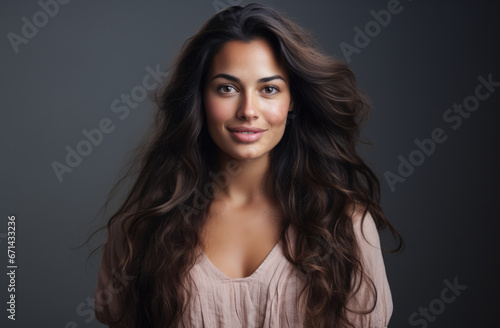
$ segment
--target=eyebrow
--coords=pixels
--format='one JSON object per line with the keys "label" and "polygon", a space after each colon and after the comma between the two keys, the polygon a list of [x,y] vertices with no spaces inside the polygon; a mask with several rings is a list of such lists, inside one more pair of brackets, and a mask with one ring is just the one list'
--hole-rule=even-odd
{"label": "eyebrow", "polygon": [[[224,78],[234,82],[240,83],[241,82],[239,78],[233,76],[228,74],[221,73],[216,75],[210,80],[213,80],[217,78]],[[286,80],[280,75],[274,75],[267,77],[261,78],[256,82],[261,83],[268,82],[276,79],[280,79],[284,81],[286,84]]]}

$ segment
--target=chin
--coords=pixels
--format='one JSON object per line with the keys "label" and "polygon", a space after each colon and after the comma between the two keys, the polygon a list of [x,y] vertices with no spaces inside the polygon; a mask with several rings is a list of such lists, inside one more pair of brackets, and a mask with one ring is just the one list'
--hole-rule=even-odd
{"label": "chin", "polygon": [[265,155],[267,153],[257,152],[232,152],[234,153],[229,153],[230,156],[236,159],[241,160],[250,160],[257,159]]}

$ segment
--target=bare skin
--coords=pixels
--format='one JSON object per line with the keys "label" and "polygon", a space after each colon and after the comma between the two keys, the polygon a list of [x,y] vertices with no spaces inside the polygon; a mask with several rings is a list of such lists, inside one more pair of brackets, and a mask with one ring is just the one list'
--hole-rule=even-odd
{"label": "bare skin", "polygon": [[[236,41],[227,42],[215,56],[211,64],[206,82],[204,99],[208,128],[212,138],[219,148],[216,158],[216,167],[221,170],[229,160],[237,160],[241,169],[240,173],[231,177],[229,184],[216,195],[209,209],[209,215],[202,231],[202,249],[211,262],[223,273],[231,279],[247,277],[255,272],[279,240],[282,214],[270,192],[271,186],[264,184],[263,179],[270,166],[270,152],[282,138],[286,125],[286,118],[292,107],[288,77],[286,71],[277,61],[270,46],[263,39],[257,39],[247,43]],[[238,126],[250,126],[266,130],[258,141],[243,142],[236,139],[230,129]],[[277,75],[282,78],[275,78],[269,81],[257,81],[260,79]],[[226,74],[239,80],[225,77],[216,76],[220,74]]]}
{"label": "bare skin", "polygon": [[280,216],[270,208],[269,204],[264,205],[264,199],[261,203],[236,206],[227,201],[218,201],[211,206],[208,220],[204,228],[204,253],[219,270],[231,279],[248,277],[258,268],[279,240]]}

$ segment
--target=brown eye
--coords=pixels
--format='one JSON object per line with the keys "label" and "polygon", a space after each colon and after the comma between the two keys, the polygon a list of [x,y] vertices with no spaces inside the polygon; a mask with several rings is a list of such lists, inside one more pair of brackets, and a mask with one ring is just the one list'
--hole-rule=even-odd
{"label": "brown eye", "polygon": [[230,90],[227,89],[235,89],[232,86],[228,85],[223,85],[221,86],[216,90],[221,91],[222,89],[222,93],[230,93]]}
{"label": "brown eye", "polygon": [[[264,86],[265,93],[268,95],[272,95],[278,92],[279,90],[279,89],[273,86],[266,86],[265,88]],[[266,92],[270,90],[270,91],[275,90],[277,91],[275,92]]]}

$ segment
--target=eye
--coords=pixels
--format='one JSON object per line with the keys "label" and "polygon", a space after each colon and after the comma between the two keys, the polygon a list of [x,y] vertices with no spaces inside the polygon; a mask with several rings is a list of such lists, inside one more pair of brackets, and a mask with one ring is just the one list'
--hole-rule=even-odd
{"label": "eye", "polygon": [[[223,94],[227,94],[231,93],[231,89],[236,90],[233,85],[222,85],[218,87],[217,90],[218,91]],[[279,88],[275,86],[265,86],[263,89],[265,94],[268,95],[273,95],[278,92],[279,92]],[[274,89],[274,93],[273,91]]]}
{"label": "eye", "polygon": [[224,91],[220,93],[226,94],[227,93],[231,93],[229,92],[225,92],[229,90],[227,89],[234,89],[234,87],[230,85],[222,85],[218,87],[217,91],[225,90]]}
{"label": "eye", "polygon": [[265,89],[264,90],[273,90],[277,91],[272,93],[266,92],[264,92],[268,95],[272,95],[278,92],[279,92],[279,88],[278,88],[274,86],[267,86],[263,88]]}

